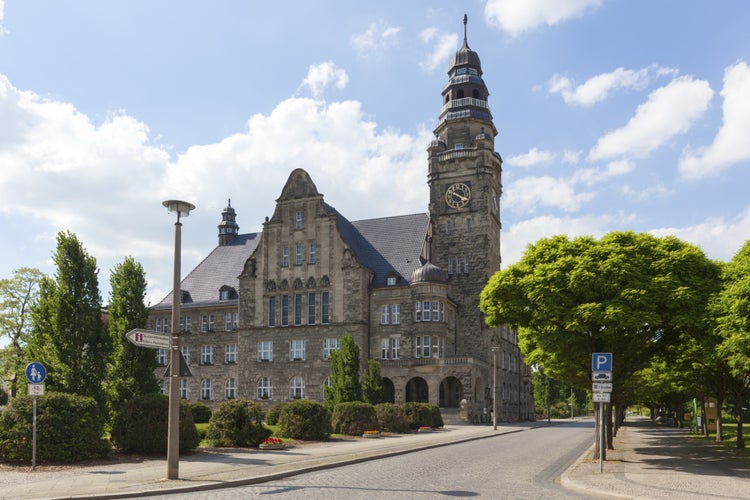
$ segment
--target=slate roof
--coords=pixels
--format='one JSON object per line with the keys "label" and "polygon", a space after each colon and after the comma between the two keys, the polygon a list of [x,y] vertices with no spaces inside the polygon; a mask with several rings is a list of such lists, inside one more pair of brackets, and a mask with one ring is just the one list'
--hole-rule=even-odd
{"label": "slate roof", "polygon": [[[358,262],[372,270],[375,275],[371,286],[376,287],[386,286],[386,275],[395,271],[400,277],[396,284],[401,285],[409,283],[412,273],[422,265],[420,257],[429,224],[429,217],[426,213],[370,219],[351,222],[330,206],[326,206],[327,211],[336,212],[339,230],[344,240],[353,250]],[[224,286],[229,286],[238,291],[239,285],[238,277],[241,273],[245,263],[256,248],[260,239],[261,233],[239,234],[229,245],[217,247],[181,281],[181,289],[189,293],[189,298],[181,305],[184,307],[209,305],[219,303],[219,290]],[[172,296],[171,292],[153,308],[164,309],[171,308]]]}
{"label": "slate roof", "polygon": [[[245,263],[257,246],[260,239],[260,233],[238,234],[230,244],[223,246],[218,246],[181,281],[181,290],[189,293],[189,298],[183,302],[181,307],[200,306],[219,302],[219,290],[224,286],[232,287],[235,291],[239,292],[239,282],[238,277],[241,273]],[[153,308],[156,309],[171,308],[172,298],[171,292]],[[225,301],[229,304],[233,301]],[[234,303],[238,302],[235,297]]]}

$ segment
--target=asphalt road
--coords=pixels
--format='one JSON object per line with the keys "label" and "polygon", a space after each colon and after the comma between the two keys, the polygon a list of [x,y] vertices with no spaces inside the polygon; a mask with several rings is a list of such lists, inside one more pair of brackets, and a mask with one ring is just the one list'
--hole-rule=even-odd
{"label": "asphalt road", "polygon": [[[594,438],[593,422],[572,422],[565,424],[539,428],[463,443],[291,477],[284,480],[233,488],[192,493],[179,493],[180,499],[236,499],[259,498],[308,499],[408,499],[466,497],[501,499],[581,499],[581,494],[568,491],[558,484],[559,477],[591,444]],[[176,498],[175,494],[151,498]]]}

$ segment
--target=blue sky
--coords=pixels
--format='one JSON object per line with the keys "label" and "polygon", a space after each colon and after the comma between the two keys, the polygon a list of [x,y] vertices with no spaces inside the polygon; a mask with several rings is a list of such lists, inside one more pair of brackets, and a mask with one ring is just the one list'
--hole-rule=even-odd
{"label": "blue sky", "polygon": [[106,302],[110,269],[130,254],[146,267],[151,303],[160,300],[171,286],[173,221],[160,202],[172,198],[186,199],[198,206],[183,225],[183,276],[216,246],[220,212],[230,197],[242,232],[258,231],[293,168],[306,168],[326,200],[352,220],[427,211],[426,150],[436,124],[450,56],[459,48],[463,34],[462,15],[468,14],[468,45],[480,55],[497,129],[496,148],[503,158],[503,266],[517,262],[528,244],[556,233],[601,235],[616,229],[675,235],[700,246],[711,259],[730,260],[750,234],[750,66],[750,3],[740,0],[713,2],[689,0],[491,0],[412,2],[289,1],[285,2],[107,1],[0,0],[0,277],[9,277],[14,269],[29,265],[51,274],[56,232],[73,230],[100,264],[100,285]]}

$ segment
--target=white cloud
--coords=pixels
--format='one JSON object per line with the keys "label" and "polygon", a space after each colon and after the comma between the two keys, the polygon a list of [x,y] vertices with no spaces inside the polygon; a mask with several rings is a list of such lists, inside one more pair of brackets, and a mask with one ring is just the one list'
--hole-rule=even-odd
{"label": "white cloud", "polygon": [[365,32],[351,36],[351,46],[361,55],[380,51],[398,43],[397,37],[402,28],[400,27],[390,27],[382,20],[377,23],[371,23]]}
{"label": "white cloud", "polygon": [[658,228],[649,232],[657,236],[673,235],[684,241],[688,241],[701,247],[709,258],[725,261],[731,260],[744,244],[750,232],[750,208],[746,208],[731,221],[726,221],[721,217],[711,217],[696,225],[680,228]]}
{"label": "white cloud", "polygon": [[527,212],[533,212],[540,206],[557,208],[569,212],[579,211],[582,203],[589,200],[593,197],[593,193],[575,193],[575,184],[572,180],[547,176],[534,177],[530,176],[509,183],[505,205],[518,213]]}
{"label": "white cloud", "polygon": [[428,71],[432,71],[443,64],[447,67],[449,57],[457,50],[458,36],[456,33],[445,33],[439,32],[436,28],[432,27],[423,30],[420,34],[420,38],[423,43],[432,43],[432,50],[421,63],[420,66]]}
{"label": "white cloud", "polygon": [[652,65],[638,70],[628,70],[621,67],[611,72],[597,75],[575,88],[573,82],[566,77],[558,75],[553,76],[549,83],[549,93],[560,94],[566,103],[572,105],[587,107],[604,100],[614,91],[624,89],[643,90],[657,76],[672,74],[677,74],[675,69]]}
{"label": "white cloud", "polygon": [[724,84],[721,94],[723,98],[723,123],[714,139],[713,143],[695,151],[688,149],[684,151],[679,166],[680,173],[687,179],[698,179],[718,173],[734,164],[750,159],[750,94],[750,69],[745,61],[741,61],[727,68],[724,75]]}
{"label": "white cloud", "polygon": [[609,163],[604,170],[597,168],[586,168],[577,170],[572,179],[577,183],[581,183],[587,186],[591,186],[602,182],[610,178],[626,175],[634,170],[635,166],[632,161],[626,160],[616,160]]}
{"label": "white cloud", "polygon": [[486,22],[503,30],[514,36],[542,25],[552,26],[565,21],[582,16],[588,11],[597,8],[602,4],[602,0],[488,0],[484,12]]}
{"label": "white cloud", "polygon": [[[272,214],[278,196],[290,172],[298,167],[307,169],[326,201],[352,220],[383,215],[425,212],[428,193],[425,181],[424,149],[433,136],[426,128],[412,135],[383,129],[366,118],[359,101],[329,102],[307,98],[290,98],[278,104],[269,114],[256,114],[248,120],[246,129],[215,143],[193,146],[173,159],[165,149],[151,143],[148,126],[122,111],[97,124],[67,103],[42,98],[32,92],[16,90],[5,76],[0,75],[0,200],[0,217],[23,219],[26,233],[14,246],[15,252],[23,252],[23,266],[38,262],[43,271],[51,272],[47,258],[54,251],[56,231],[72,230],[99,263],[101,289],[108,289],[108,271],[128,254],[143,264],[148,276],[150,302],[160,300],[171,287],[173,229],[174,220],[160,204],[164,199],[184,199],[198,206],[183,226],[183,270],[190,270],[216,245],[221,210],[231,196],[242,232],[259,231],[264,217]],[[378,195],[393,192],[393,185],[418,187],[401,191],[398,197]],[[8,266],[18,267],[5,255],[0,255]]]}
{"label": "white cloud", "polygon": [[525,252],[528,246],[543,238],[565,233],[572,238],[579,236],[590,235],[598,238],[609,232],[608,226],[613,222],[613,217],[608,215],[586,215],[577,218],[569,217],[542,216],[524,220],[514,224],[510,225],[508,229],[504,229],[501,238],[503,260],[501,265],[505,268],[519,261]]}
{"label": "white cloud", "polygon": [[317,65],[310,65],[307,74],[300,87],[309,89],[313,97],[319,97],[323,91],[331,85],[333,85],[337,88],[345,88],[348,83],[348,76],[345,70],[339,68],[331,60]]}
{"label": "white cloud", "polygon": [[[0,0],[0,22],[2,22],[4,18],[4,0]],[[1,24],[0,26],[0,36],[1,36],[7,33],[7,31]]]}
{"label": "white cloud", "polygon": [[555,154],[549,151],[539,150],[535,147],[532,147],[528,152],[506,159],[505,163],[510,166],[527,167],[531,167],[539,164],[551,162],[555,158]]}
{"label": "white cloud", "polygon": [[624,155],[645,156],[678,134],[685,132],[707,109],[713,94],[708,82],[685,76],[674,79],[667,85],[652,92],[645,103],[639,105],[634,115],[625,126],[601,137],[588,155],[591,160],[606,159]]}

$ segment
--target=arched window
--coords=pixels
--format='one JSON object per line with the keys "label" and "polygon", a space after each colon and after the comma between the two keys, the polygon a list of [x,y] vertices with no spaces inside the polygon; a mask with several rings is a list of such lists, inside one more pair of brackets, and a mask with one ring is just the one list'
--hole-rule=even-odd
{"label": "arched window", "polygon": [[225,386],[225,399],[235,399],[237,396],[237,383],[235,378],[231,378],[226,381]]}
{"label": "arched window", "polygon": [[289,399],[304,399],[305,395],[305,387],[303,378],[299,376],[292,378],[289,387]]}
{"label": "arched window", "polygon": [[212,383],[210,379],[204,379],[201,383],[201,400],[213,400],[212,387]]}
{"label": "arched window", "polygon": [[473,98],[478,99],[480,99],[479,89],[474,89],[472,92],[472,94]]}
{"label": "arched window", "polygon": [[464,91],[461,89],[460,88],[457,92],[457,98],[460,99],[464,97]]}
{"label": "arched window", "polygon": [[272,386],[269,378],[263,377],[257,382],[257,399],[268,400],[272,399]]}

